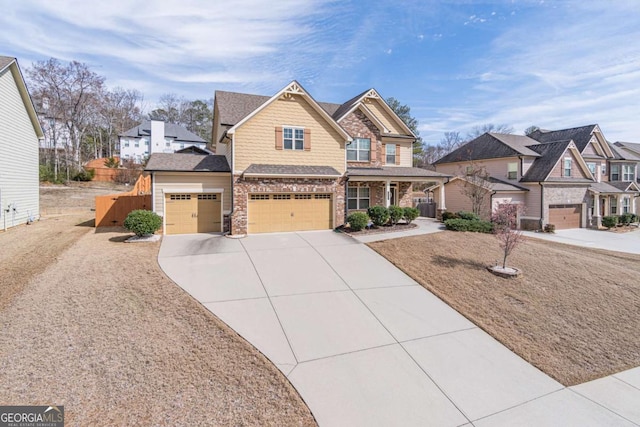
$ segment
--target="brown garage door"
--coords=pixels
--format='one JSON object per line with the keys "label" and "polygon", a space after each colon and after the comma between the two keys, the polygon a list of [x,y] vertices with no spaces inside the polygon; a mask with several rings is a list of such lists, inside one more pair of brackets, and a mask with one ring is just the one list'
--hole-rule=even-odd
{"label": "brown garage door", "polygon": [[184,234],[210,232],[222,232],[221,211],[221,194],[167,194],[165,198],[166,234]]}
{"label": "brown garage door", "polygon": [[250,194],[248,202],[248,233],[254,233],[279,232],[332,229],[332,199],[331,194],[297,193],[299,194]]}
{"label": "brown garage door", "polygon": [[560,229],[581,228],[581,205],[549,205],[549,223],[555,225],[556,229]]}

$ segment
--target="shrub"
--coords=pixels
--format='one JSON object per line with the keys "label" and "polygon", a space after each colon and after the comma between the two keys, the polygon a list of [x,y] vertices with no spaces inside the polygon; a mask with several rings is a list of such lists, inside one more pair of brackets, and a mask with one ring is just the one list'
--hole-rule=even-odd
{"label": "shrub", "polygon": [[623,224],[624,225],[629,225],[632,221],[633,223],[633,217],[634,215],[630,213],[624,213],[620,215],[619,219],[619,223]]}
{"label": "shrub", "polygon": [[83,169],[74,175],[72,179],[75,181],[81,181],[86,182],[90,181],[94,178],[95,174],[95,170],[94,169],[90,169],[86,170]]}
{"label": "shrub", "polygon": [[602,219],[602,225],[609,229],[616,226],[618,223],[618,217],[616,216],[604,216]]}
{"label": "shrub", "polygon": [[447,230],[458,231],[464,231],[486,233],[493,233],[493,225],[490,221],[474,220],[469,220],[458,218],[452,218],[454,219],[449,219],[444,222],[445,226]]}
{"label": "shrub", "polygon": [[458,218],[464,219],[467,220],[480,220],[480,217],[476,214],[472,212],[464,211],[458,211],[456,214]]}
{"label": "shrub", "polygon": [[544,227],[544,232],[549,233],[555,233],[555,225],[553,224],[546,224]]}
{"label": "shrub", "polygon": [[347,221],[352,231],[359,231],[365,228],[369,222],[369,218],[366,213],[362,212],[355,212],[347,216]]}
{"label": "shrub", "polygon": [[418,217],[420,213],[419,209],[411,207],[405,207],[403,210],[403,216],[408,225],[409,224]]}
{"label": "shrub", "polygon": [[375,206],[367,208],[367,213],[369,217],[375,226],[382,226],[388,222],[389,218],[389,211],[386,207],[380,206]]}
{"label": "shrub", "polygon": [[56,179],[53,169],[48,165],[39,165],[39,180],[42,182],[61,183],[63,182],[62,175],[58,173],[58,178]]}
{"label": "shrub", "polygon": [[162,227],[162,218],[154,212],[147,210],[134,210],[128,214],[123,224],[126,229],[136,234],[136,236],[141,236],[153,234]]}
{"label": "shrub", "polygon": [[119,161],[113,157],[108,157],[104,162],[104,166],[108,168],[112,168],[117,169],[119,166]]}
{"label": "shrub", "polygon": [[404,214],[404,210],[400,207],[395,205],[393,205],[388,208],[389,214],[389,218],[392,225],[394,225],[398,223],[402,218]]}
{"label": "shrub", "polygon": [[458,219],[460,218],[457,213],[450,212],[448,211],[444,211],[442,214],[442,220],[443,222],[446,221],[450,219]]}

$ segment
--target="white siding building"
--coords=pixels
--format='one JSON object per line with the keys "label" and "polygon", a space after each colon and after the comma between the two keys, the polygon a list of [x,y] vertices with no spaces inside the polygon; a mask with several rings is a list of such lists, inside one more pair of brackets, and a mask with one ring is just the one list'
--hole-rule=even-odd
{"label": "white siding building", "polygon": [[44,136],[16,59],[12,57],[0,56],[0,230],[26,223],[39,217],[39,140]]}
{"label": "white siding building", "polygon": [[195,146],[201,149],[205,149],[208,142],[181,126],[154,120],[146,120],[139,125],[131,129],[119,136],[120,146],[120,156],[122,161],[131,160],[137,163],[142,163],[153,153],[173,153],[177,151],[188,147]]}

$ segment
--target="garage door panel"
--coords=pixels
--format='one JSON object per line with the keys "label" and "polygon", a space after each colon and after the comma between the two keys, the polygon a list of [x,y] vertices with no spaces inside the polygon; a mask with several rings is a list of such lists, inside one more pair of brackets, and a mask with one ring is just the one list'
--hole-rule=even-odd
{"label": "garage door panel", "polygon": [[560,229],[581,228],[581,205],[549,205],[549,223],[555,225],[555,229]]}
{"label": "garage door panel", "polygon": [[324,229],[332,229],[332,199],[331,194],[296,193],[292,194],[250,194],[248,202],[248,233],[300,231]]}
{"label": "garage door panel", "polygon": [[218,232],[222,231],[221,210],[222,195],[217,193],[215,194],[167,194],[165,198],[165,216],[166,234],[189,234],[203,232]]}

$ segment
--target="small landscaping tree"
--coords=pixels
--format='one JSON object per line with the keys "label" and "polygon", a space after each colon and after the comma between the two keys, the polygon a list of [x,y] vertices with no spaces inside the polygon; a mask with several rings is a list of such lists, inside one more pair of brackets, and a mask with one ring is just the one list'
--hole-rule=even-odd
{"label": "small landscaping tree", "polygon": [[104,166],[108,168],[118,168],[119,166],[119,161],[113,157],[108,157],[104,162]]}
{"label": "small landscaping tree", "polygon": [[403,210],[403,216],[408,225],[409,224],[418,217],[420,213],[419,209],[412,207],[405,207]]}
{"label": "small landscaping tree", "polygon": [[367,209],[367,214],[375,226],[382,226],[388,222],[389,218],[389,211],[386,207],[382,206],[374,206]]}
{"label": "small landscaping tree", "polygon": [[471,204],[471,208],[473,213],[479,216],[488,211],[491,197],[490,175],[483,166],[473,163],[471,165],[467,166],[463,172],[464,183],[461,191],[464,196],[467,197]]}
{"label": "small landscaping tree", "polygon": [[135,235],[140,237],[153,234],[162,227],[162,218],[154,212],[147,210],[134,210],[128,214],[123,224],[126,229],[135,233]]}
{"label": "small landscaping tree", "polygon": [[505,269],[507,258],[518,245],[522,242],[523,238],[522,232],[517,229],[517,218],[521,211],[520,205],[516,204],[501,204],[492,215],[492,220],[494,227],[494,233],[499,242],[500,246],[503,250],[503,263],[502,268]]}
{"label": "small landscaping tree", "polygon": [[359,231],[365,228],[369,222],[369,218],[366,213],[362,212],[355,212],[347,216],[347,221],[352,231]]}
{"label": "small landscaping tree", "polygon": [[396,225],[402,218],[404,214],[403,208],[393,205],[388,208],[389,214],[389,219],[392,225]]}

